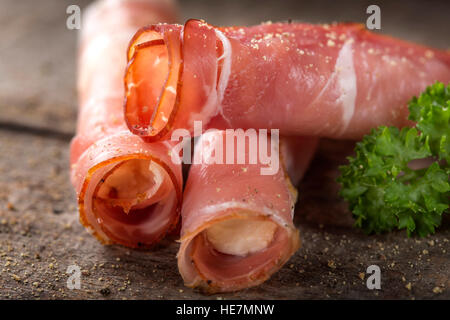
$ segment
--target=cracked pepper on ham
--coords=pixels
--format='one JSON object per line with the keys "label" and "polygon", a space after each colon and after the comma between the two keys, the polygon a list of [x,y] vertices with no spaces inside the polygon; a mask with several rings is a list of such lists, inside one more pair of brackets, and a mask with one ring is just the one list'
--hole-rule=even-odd
{"label": "cracked pepper on ham", "polygon": [[[261,169],[265,167],[260,159],[254,164],[217,164],[210,160],[216,148],[222,148],[225,139],[225,131],[218,130],[204,134],[197,143],[194,154],[203,153],[204,161],[200,164],[192,164],[185,188],[182,213],[181,245],[178,254],[178,264],[179,270],[187,286],[200,288],[209,293],[234,291],[260,284],[281,268],[296,251],[300,245],[299,233],[293,223],[294,207],[297,197],[297,192],[292,183],[296,184],[303,175],[315,151],[318,138],[281,138],[279,150],[273,151],[280,155],[280,165],[274,174],[266,175],[261,174]],[[226,146],[223,156],[225,160],[230,149]],[[249,158],[249,147],[246,145],[245,156]],[[268,150],[272,147],[270,137],[267,142]],[[259,141],[265,137],[258,136]]]}
{"label": "cracked pepper on ham", "polygon": [[170,138],[170,133],[178,127],[192,130],[194,120],[202,120],[205,127],[262,128],[279,128],[282,134],[303,135],[358,139],[378,125],[404,126],[409,124],[407,102],[435,81],[450,82],[450,53],[370,32],[358,24],[315,25],[291,23],[267,23],[251,27],[214,27],[200,20],[188,20],[184,26],[163,24],[150,25],[139,30],[130,43],[128,54],[129,63],[125,79],[125,118],[131,131],[149,141]]}
{"label": "cracked pepper on ham", "polygon": [[173,10],[170,2],[129,0],[96,2],[84,12],[82,30],[80,42],[78,86],[80,107],[78,120],[77,133],[71,144],[71,178],[78,194],[80,221],[103,243],[117,243],[131,247],[148,247],[156,242],[177,225],[180,213],[182,180],[181,165],[175,165],[171,160],[170,151],[172,146],[169,142],[145,143],[138,137],[129,132],[123,118],[123,75],[126,65],[126,50],[129,40],[139,27],[145,24],[172,20]]}

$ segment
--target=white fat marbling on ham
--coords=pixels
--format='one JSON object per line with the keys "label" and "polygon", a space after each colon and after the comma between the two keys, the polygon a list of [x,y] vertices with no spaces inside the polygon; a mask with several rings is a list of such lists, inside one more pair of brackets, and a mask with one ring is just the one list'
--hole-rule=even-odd
{"label": "white fat marbling on ham", "polygon": [[340,51],[336,62],[335,69],[337,76],[338,85],[341,92],[339,100],[342,104],[343,113],[342,114],[342,120],[343,124],[341,130],[344,131],[348,126],[353,116],[355,109],[355,105],[357,89],[356,78],[353,55],[352,45],[352,41],[348,40],[343,46]]}
{"label": "white fat marbling on ham", "polygon": [[217,96],[218,101],[217,106],[217,113],[215,114],[220,114],[227,123],[231,126],[231,124],[229,120],[224,114],[222,106],[222,102],[226,88],[228,84],[229,79],[231,72],[232,52],[232,48],[229,39],[219,30],[215,29],[216,35],[222,43],[223,48],[223,52],[221,56],[217,60],[218,62],[223,60],[221,72],[220,76],[218,80],[217,89]]}
{"label": "white fat marbling on ham", "polygon": [[218,59],[218,61],[223,60],[222,68],[217,88],[218,94],[218,99],[219,105],[223,98],[226,87],[227,87],[231,71],[231,64],[232,50],[230,42],[228,38],[219,30],[215,29],[216,35],[222,43],[223,49],[223,53]]}

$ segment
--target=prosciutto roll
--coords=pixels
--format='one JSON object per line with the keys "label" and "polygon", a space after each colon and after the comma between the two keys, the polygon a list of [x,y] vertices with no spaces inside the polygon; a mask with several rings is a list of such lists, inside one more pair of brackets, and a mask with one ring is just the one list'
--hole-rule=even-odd
{"label": "prosciutto roll", "polygon": [[[206,128],[211,121],[235,128],[279,128],[282,134],[332,137],[337,138],[359,138],[378,125],[404,126],[409,124],[407,120],[407,102],[435,81],[450,82],[450,53],[429,48],[367,31],[362,24],[315,25],[291,23],[268,23],[250,27],[214,27],[200,20],[188,20],[185,25],[150,25],[139,30],[131,41],[128,52],[129,63],[125,78],[126,89],[125,118],[131,131],[149,141],[167,138],[175,127],[192,130],[194,120],[201,120]],[[154,73],[165,75],[154,79]]]}
{"label": "prosciutto roll", "polygon": [[[261,174],[266,166],[259,160],[253,164],[217,164],[217,152],[211,151],[221,147],[226,139],[225,131],[213,131],[203,135],[196,145],[194,159],[202,152],[203,158],[202,163],[192,164],[185,188],[182,213],[181,245],[178,254],[178,267],[186,285],[190,287],[198,287],[209,293],[234,291],[260,284],[282,267],[300,246],[299,233],[293,223],[294,205],[297,198],[297,192],[292,183],[298,182],[308,166],[316,147],[317,138],[291,138],[282,140],[279,148],[272,149],[280,161],[278,169],[270,174]],[[261,142],[267,143],[268,148],[272,148],[272,140],[262,141],[263,137],[258,137],[258,150],[264,146]],[[245,150],[246,159],[249,159],[249,146]],[[223,157],[225,158],[230,149],[227,145]]]}
{"label": "prosciutto roll", "polygon": [[123,118],[123,75],[126,65],[126,51],[128,42],[139,26],[172,18],[173,7],[167,2],[129,0],[117,1],[104,0],[96,3],[84,11],[80,43],[78,84],[80,109],[78,118],[77,133],[71,144],[71,179],[78,195],[80,220],[102,243],[116,243],[131,247],[148,247],[155,243],[176,225],[179,219],[182,191],[181,166],[172,163],[170,152],[172,145],[168,142],[146,144],[138,137],[129,132]]}

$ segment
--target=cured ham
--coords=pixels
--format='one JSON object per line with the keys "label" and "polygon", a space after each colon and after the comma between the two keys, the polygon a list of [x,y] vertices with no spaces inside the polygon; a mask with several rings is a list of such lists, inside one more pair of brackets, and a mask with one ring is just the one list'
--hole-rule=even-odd
{"label": "cured ham", "polygon": [[[221,164],[217,162],[217,155],[212,151],[223,144],[225,132],[217,130],[203,134],[195,147],[194,156],[202,153],[203,161],[191,166],[184,193],[182,212],[181,244],[178,254],[178,267],[186,285],[192,287],[198,287],[210,293],[233,291],[257,285],[265,281],[285,263],[296,251],[300,245],[299,233],[293,223],[294,205],[297,198],[297,192],[292,183],[296,183],[304,173],[314,153],[317,142],[317,138],[286,138],[280,142],[280,148],[275,151],[281,162],[278,170],[272,174],[261,174],[261,169],[266,166],[259,160],[253,164]],[[233,149],[226,146],[223,158]],[[250,148],[246,145],[245,154],[248,160]],[[272,141],[268,138],[267,145],[272,146]]]}
{"label": "cured ham", "polygon": [[172,162],[170,152],[172,146],[168,141],[148,144],[129,132],[123,118],[123,75],[126,65],[126,49],[130,38],[140,26],[149,23],[172,19],[173,9],[170,2],[143,1],[135,0],[109,1],[104,0],[96,3],[84,11],[80,43],[78,87],[80,108],[76,135],[71,144],[71,179],[78,195],[80,220],[102,243],[117,243],[131,247],[147,247],[154,244],[177,225],[180,213],[182,180],[181,165],[177,165]]}
{"label": "cured ham", "polygon": [[[267,23],[251,27],[215,27],[198,20],[188,20],[184,26],[162,24],[150,25],[139,30],[131,41],[128,51],[129,62],[126,74],[125,117],[130,131],[150,141],[169,138],[172,131],[177,128],[192,130],[194,120],[200,120],[206,128],[212,122],[235,128],[279,128],[282,134],[318,136],[337,138],[359,138],[378,125],[404,126],[409,124],[407,102],[435,81],[450,82],[450,53],[437,50],[367,31],[362,24],[315,25],[291,23]],[[162,75],[155,78],[153,74]]]}

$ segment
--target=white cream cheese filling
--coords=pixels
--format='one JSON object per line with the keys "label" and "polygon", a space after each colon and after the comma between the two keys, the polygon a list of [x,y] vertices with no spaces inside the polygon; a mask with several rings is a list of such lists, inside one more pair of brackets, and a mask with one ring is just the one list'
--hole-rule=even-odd
{"label": "white cream cheese filling", "polygon": [[263,250],[269,246],[273,239],[278,225],[271,221],[256,219],[231,219],[216,223],[206,230],[206,235],[208,240],[214,247],[218,251],[227,254],[241,256],[246,256],[257,252]]}

